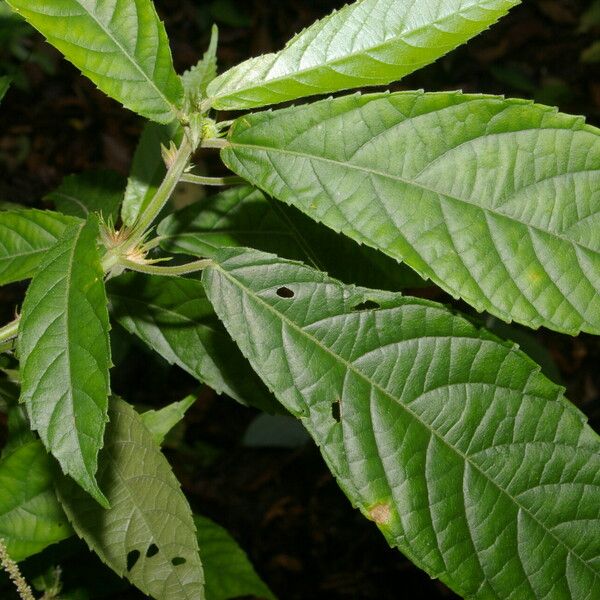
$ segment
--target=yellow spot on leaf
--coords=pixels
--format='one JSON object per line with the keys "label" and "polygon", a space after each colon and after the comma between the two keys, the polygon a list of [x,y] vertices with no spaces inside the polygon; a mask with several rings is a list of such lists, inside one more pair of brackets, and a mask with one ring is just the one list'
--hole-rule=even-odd
{"label": "yellow spot on leaf", "polygon": [[381,503],[375,505],[369,509],[369,516],[375,523],[380,524],[385,524],[389,522],[391,518],[391,510],[389,504],[385,503]]}

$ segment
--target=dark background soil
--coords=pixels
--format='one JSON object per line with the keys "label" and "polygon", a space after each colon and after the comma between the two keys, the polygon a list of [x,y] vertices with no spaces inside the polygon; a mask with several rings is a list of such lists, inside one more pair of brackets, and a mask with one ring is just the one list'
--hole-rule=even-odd
{"label": "dark background soil", "polygon": [[[310,444],[292,449],[243,447],[240,439],[257,413],[202,388],[177,445],[167,451],[194,509],[213,518],[230,530],[247,552],[261,575],[281,600],[340,599],[428,599],[456,597],[444,587],[413,567],[399,552],[390,550],[377,530],[352,509],[329,474],[317,450]],[[7,94],[0,111],[0,200],[39,206],[44,195],[58,185],[66,174],[97,168],[111,168],[126,176],[142,121],[106,97],[34,33],[19,38],[19,49],[12,48],[17,31],[5,32],[0,19],[0,71],[15,73],[18,82]],[[582,62],[581,55],[599,36],[598,26],[585,29],[580,18],[591,2],[570,0],[527,0],[499,24],[463,48],[407,79],[393,89],[459,89],[533,98],[575,114],[586,114],[591,123],[600,124],[600,62]],[[218,19],[221,35],[219,57],[222,70],[252,55],[279,49],[292,34],[344,3],[332,0],[229,1],[156,0],[170,36],[176,66],[180,72],[196,62],[207,45],[211,20]],[[597,431],[600,425],[600,342],[591,336],[567,337],[542,330],[533,334],[537,351],[546,354],[547,367],[567,388],[567,396],[587,413]],[[122,349],[127,365],[113,370],[113,388],[131,402],[161,406],[197,389],[197,384],[135,344]],[[22,298],[23,285],[0,289],[0,314],[7,321]],[[110,598],[138,597],[135,592],[117,591]],[[428,297],[449,301],[442,293],[431,289]]]}

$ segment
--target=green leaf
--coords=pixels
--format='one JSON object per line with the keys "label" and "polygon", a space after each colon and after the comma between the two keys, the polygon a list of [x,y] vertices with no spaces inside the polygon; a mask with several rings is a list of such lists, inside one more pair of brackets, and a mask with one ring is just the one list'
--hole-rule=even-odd
{"label": "green leaf", "polygon": [[166,169],[161,152],[161,145],[168,146],[170,141],[174,140],[178,143],[181,137],[181,129],[176,122],[168,125],[160,125],[153,123],[148,123],[144,128],[134,155],[131,170],[126,189],[121,212],[122,221],[126,226],[131,226],[139,215],[147,206],[159,187],[166,173]]}
{"label": "green leaf", "polygon": [[360,0],[317,22],[291,40],[282,51],[253,58],[242,63],[218,77],[207,87],[213,106],[218,109],[245,109],[282,102],[301,97],[360,87],[388,84],[434,61],[490,26],[516,4],[519,0],[423,0],[415,3],[402,0]]}
{"label": "green leaf", "polygon": [[205,590],[206,600],[229,600],[243,596],[250,596],[268,600],[275,600],[274,595],[256,573],[246,554],[228,532],[222,527],[206,517],[195,515],[194,520],[197,531],[197,535],[205,576]]}
{"label": "green leaf", "polygon": [[319,445],[326,461],[352,503],[377,524],[388,540],[433,577],[438,578],[467,598],[594,598],[600,596],[600,442],[579,411],[562,396],[562,390],[540,374],[539,367],[513,345],[501,341],[435,303],[391,293],[346,286],[310,268],[269,255],[237,249],[223,251],[221,261],[203,272],[205,288],[220,318],[260,376],[286,408],[299,417]]}
{"label": "green leaf", "polygon": [[142,421],[144,425],[152,435],[153,439],[156,444],[161,445],[169,431],[183,419],[187,411],[195,402],[197,398],[192,394],[180,401],[172,403],[158,410],[148,410],[140,415]]}
{"label": "green leaf", "polygon": [[60,241],[48,251],[28,289],[23,306],[19,334],[22,386],[21,401],[26,403],[32,427],[37,430],[46,447],[58,460],[64,472],[72,477],[101,504],[107,503],[95,480],[98,453],[102,445],[108,405],[110,354],[107,302],[100,259],[96,243],[98,232],[98,220],[92,216],[88,222],[69,227]]}
{"label": "green leaf", "polygon": [[0,246],[0,286],[32,277],[49,249],[53,246],[62,235],[68,225],[75,223],[73,219],[57,213],[32,209],[26,210],[0,211],[0,238],[2,242]]}
{"label": "green leaf", "polygon": [[58,484],[59,499],[76,532],[101,559],[116,573],[127,578],[144,593],[159,600],[200,600],[204,598],[202,568],[191,509],[170,466],[137,413],[125,402],[117,398],[111,398],[105,443],[98,469],[98,480],[112,507],[105,511],[68,479],[64,478]]}
{"label": "green leaf", "polygon": [[209,257],[214,256],[220,248],[234,246],[246,246],[280,255],[285,258],[302,260],[345,281],[394,290],[422,285],[423,281],[410,269],[379,252],[356,243],[311,220],[295,209],[274,201],[255,188],[243,185],[203,199],[171,215],[161,222],[157,230],[162,239],[161,246],[169,252]]}
{"label": "green leaf", "polygon": [[103,0],[7,0],[8,4],[46,37],[49,42],[54,46],[104,92],[134,112],[157,122],[168,123],[176,117],[183,98],[183,88],[173,66],[167,35],[151,0],[131,0],[127,1]]}
{"label": "green leaf", "polygon": [[90,212],[99,213],[105,221],[116,222],[119,212],[119,207],[123,198],[125,183],[122,176],[111,170],[100,170],[67,176],[58,188],[45,196],[44,200],[53,202],[57,210],[64,214],[86,219]]}
{"label": "green leaf", "polygon": [[202,59],[194,66],[187,71],[182,76],[182,83],[184,88],[185,102],[189,110],[197,110],[201,99],[205,97],[208,84],[217,76],[217,50],[219,34],[217,25],[213,25],[211,32],[211,37],[209,46]]}
{"label": "green leaf", "polygon": [[128,274],[110,281],[108,287],[113,317],[129,332],[137,336],[170,363],[176,365],[220,393],[225,393],[239,402],[273,412],[277,404],[243,357],[217,318],[200,282],[192,279],[155,277],[137,274]]}
{"label": "green leaf", "polygon": [[461,297],[478,310],[487,310],[502,319],[536,327],[541,325],[575,335],[579,330],[600,334],[600,177],[600,131],[582,120],[526,101],[457,93],[410,93],[354,95],[294,108],[247,116],[235,121],[230,136],[231,145],[221,153],[229,168],[286,203],[292,204],[319,222],[407,263],[423,277],[429,278],[456,297]]}
{"label": "green leaf", "polygon": [[39,552],[49,545],[70,537],[72,530],[57,499],[52,485],[54,470],[52,461],[40,440],[36,439],[30,431],[25,431],[20,425],[27,420],[20,414],[21,408],[15,407],[9,412],[10,447],[4,448],[0,464],[0,539],[4,540],[10,556],[17,562]]}

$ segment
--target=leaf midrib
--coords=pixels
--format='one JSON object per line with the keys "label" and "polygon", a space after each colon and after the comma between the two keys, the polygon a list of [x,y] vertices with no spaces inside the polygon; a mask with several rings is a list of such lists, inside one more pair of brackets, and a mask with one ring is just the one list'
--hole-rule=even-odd
{"label": "leaf midrib", "polygon": [[307,339],[355,374],[359,378],[363,379],[366,383],[376,389],[411,416],[450,450],[460,457],[503,494],[516,506],[529,516],[537,524],[567,550],[567,554],[571,554],[580,561],[586,569],[596,575],[596,571],[580,556],[550,530],[513,496],[485,473],[477,464],[472,462],[469,457],[451,444],[434,429],[424,421],[405,404],[398,400],[389,392],[360,371],[353,364],[337,354],[293,321],[282,314],[222,268],[220,264],[214,263],[208,268],[213,268],[219,271],[234,285],[254,299],[257,303],[261,304],[271,313],[299,334]]}
{"label": "leaf midrib", "polygon": [[[374,169],[334,159],[282,148],[234,142],[230,140],[230,145],[223,150],[240,148],[253,149],[267,153],[271,152],[298,157],[310,161],[314,160],[334,165],[339,168],[358,171],[382,178],[396,181],[434,195],[440,197],[476,208],[482,212],[486,212],[493,216],[507,219],[523,226],[553,237],[567,243],[581,248],[596,255],[599,251],[576,240],[572,240],[557,232],[547,230],[537,225],[525,222],[515,217],[491,208],[479,205],[469,200],[448,193],[436,190],[416,181]],[[325,190],[324,193],[333,205],[338,206]],[[278,175],[288,188],[287,183]]]}
{"label": "leaf midrib", "polygon": [[[342,62],[368,52],[372,52],[384,47],[395,42],[399,39],[408,37],[420,31],[429,29],[457,15],[462,16],[463,13],[471,10],[478,5],[474,3],[449,15],[439,18],[424,25],[405,30],[390,37],[378,44],[372,46],[368,46],[334,59],[328,60],[307,69],[294,71],[273,79],[266,79],[262,82],[254,82],[250,85],[232,90],[224,94],[217,94],[211,97],[212,99],[227,98],[232,98],[245,92],[262,88],[268,88],[270,84],[278,83],[290,79],[294,79],[300,75],[304,75],[320,69],[333,66],[337,63]],[[290,44],[285,46],[279,52],[273,53],[270,56],[275,59],[293,47],[293,43],[298,43],[298,41],[293,39]],[[328,21],[334,15],[330,15],[323,20],[317,22],[314,26]],[[498,18],[509,10],[509,8],[498,10]],[[275,60],[269,67],[269,73],[276,61]],[[456,47],[460,42],[456,44],[451,44],[447,47]],[[254,60],[258,60],[270,55],[255,58]],[[306,52],[309,46],[304,49],[302,57]],[[230,83],[232,78],[227,78],[226,82]],[[304,85],[308,82],[302,82]],[[513,2],[511,6],[515,6]],[[406,19],[402,22],[405,23]]]}
{"label": "leaf midrib", "polygon": [[[154,81],[148,76],[136,61],[133,56],[129,53],[114,35],[104,25],[96,16],[82,4],[80,0],[74,0],[81,8],[98,26],[117,47],[146,81],[152,87],[167,106],[172,113],[176,115],[177,108],[165,95],[158,87]],[[158,59],[158,53],[162,47],[163,40],[160,39],[160,30],[158,34],[157,55]],[[139,17],[136,6],[136,19],[139,24]]]}

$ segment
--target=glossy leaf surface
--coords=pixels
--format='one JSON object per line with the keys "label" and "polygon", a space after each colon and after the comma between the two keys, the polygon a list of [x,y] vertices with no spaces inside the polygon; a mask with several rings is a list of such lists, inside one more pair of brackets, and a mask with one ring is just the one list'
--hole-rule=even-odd
{"label": "glossy leaf surface", "polygon": [[44,35],[50,43],[54,46],[104,92],[138,114],[158,122],[167,123],[175,118],[183,98],[183,88],[173,66],[167,35],[151,0],[8,0],[8,4]]}
{"label": "glossy leaf surface", "polygon": [[220,248],[234,246],[245,246],[277,254],[285,258],[301,260],[345,281],[395,290],[423,285],[423,281],[413,271],[381,253],[353,241],[311,220],[295,209],[274,201],[255,188],[243,185],[203,199],[167,217],[158,227],[158,232],[162,239],[161,246],[167,251],[211,258]]}
{"label": "glossy leaf surface", "polygon": [[571,335],[581,331],[600,334],[600,131],[577,118],[525,101],[456,93],[407,93],[354,95],[294,108],[246,116],[236,121],[230,135],[231,146],[221,153],[228,166],[257,186],[326,225],[406,263],[456,297],[461,297],[478,310],[486,310],[506,321],[514,320],[534,328],[542,325]]}
{"label": "glossy leaf surface", "polygon": [[600,443],[580,412],[562,396],[562,390],[540,374],[539,367],[514,346],[501,341],[435,303],[396,294],[346,286],[310,268],[266,254],[240,250],[224,250],[218,264],[203,273],[204,286],[220,317],[250,362],[285,407],[300,418],[319,445],[327,463],[351,502],[378,525],[391,545],[399,547],[416,564],[466,598],[595,598],[600,592]]}
{"label": "glossy leaf surface", "polygon": [[22,210],[0,211],[0,238],[2,242],[0,246],[0,285],[27,279],[33,276],[48,250],[54,245],[64,232],[67,226],[75,222],[73,219],[54,212],[32,209]]}
{"label": "glossy leaf surface", "polygon": [[86,219],[91,212],[99,213],[106,220],[111,220],[114,224],[117,219],[125,185],[123,177],[114,171],[102,170],[67,176],[57,189],[46,195],[45,200],[53,202],[57,210],[64,214]]}
{"label": "glossy leaf surface", "polygon": [[258,407],[272,412],[277,404],[241,354],[216,316],[200,282],[192,279],[152,277],[134,274],[120,277],[109,282],[109,291],[113,317],[129,332],[136,335],[171,364],[175,364],[219,393],[225,393],[240,402]]}
{"label": "glossy leaf surface", "polygon": [[282,51],[247,60],[218,77],[208,86],[208,93],[216,109],[244,109],[282,102],[306,96],[392,82],[432,62],[487,28],[507,12],[519,0],[421,0],[415,3],[402,0],[360,0],[317,22],[291,40]]}
{"label": "glossy leaf surface", "polygon": [[101,503],[106,501],[96,482],[95,475],[107,417],[110,357],[108,311],[101,264],[96,243],[98,232],[97,220],[93,216],[88,222],[71,226],[59,242],[48,251],[28,289],[23,306],[19,334],[19,344],[22,379],[21,401],[25,401],[33,430],[37,430],[46,447],[58,460],[64,472],[72,477]]}
{"label": "glossy leaf surface", "polygon": [[[41,441],[30,432],[21,429],[21,417],[14,415],[19,413],[20,408],[13,408],[9,415],[9,439],[12,443],[14,434],[18,439],[8,448],[4,448],[0,463],[0,539],[4,540],[10,556],[16,561],[20,561],[42,550],[49,545],[70,537],[72,530],[56,497],[53,486],[54,466]],[[14,423],[18,423],[18,431],[14,429]],[[26,419],[24,425],[28,427]]]}
{"label": "glossy leaf surface", "polygon": [[102,508],[65,477],[58,485],[59,498],[76,532],[101,559],[116,573],[127,578],[144,593],[158,600],[200,600],[204,599],[202,566],[199,555],[194,523],[188,503],[170,466],[138,415],[130,405],[117,398],[111,398],[106,438],[98,470],[98,480],[112,507],[107,510]]}
{"label": "glossy leaf surface", "polygon": [[257,574],[244,551],[240,547],[232,536],[222,527],[206,517],[195,515],[194,520],[196,527],[199,546],[206,579],[205,590],[206,600],[229,600],[244,596],[250,596],[266,600],[274,600],[274,596]]}

